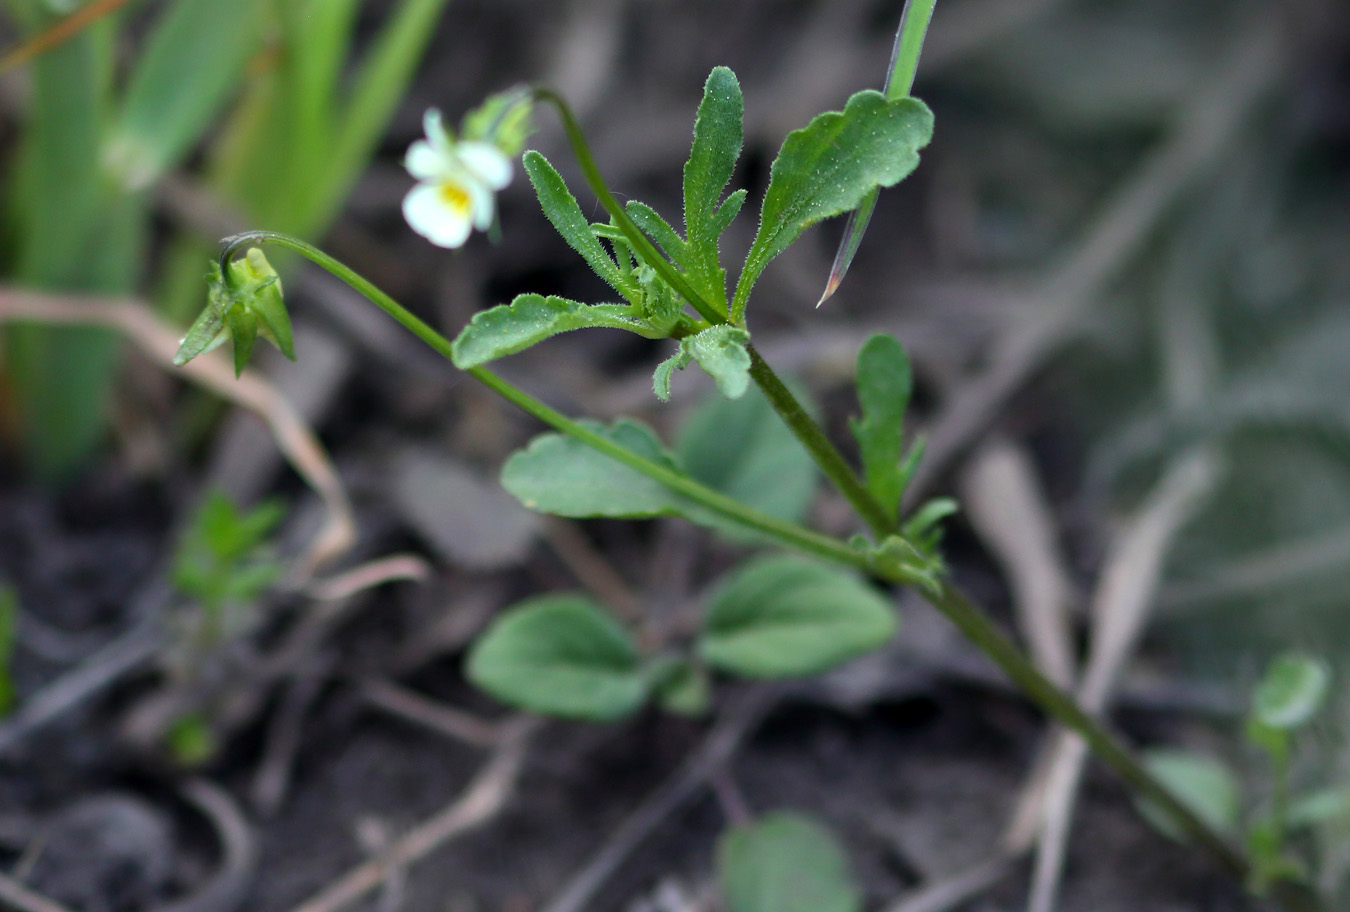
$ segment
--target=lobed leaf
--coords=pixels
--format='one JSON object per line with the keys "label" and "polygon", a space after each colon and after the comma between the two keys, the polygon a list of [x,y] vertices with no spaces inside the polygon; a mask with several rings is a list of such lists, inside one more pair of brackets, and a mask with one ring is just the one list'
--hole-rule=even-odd
{"label": "lobed leaf", "polygon": [[531,712],[596,721],[613,721],[637,712],[647,697],[647,683],[637,649],[627,631],[615,619],[582,595],[550,595],[527,600],[503,612],[474,644],[467,659],[467,675],[472,682],[504,702]]}
{"label": "lobed leaf", "polygon": [[743,142],[743,97],[737,78],[727,67],[715,67],[705,83],[704,95],[697,112],[690,155],[683,172],[685,223],[689,252],[688,272],[693,284],[711,300],[724,310],[726,301],[725,270],[720,268],[717,247],[718,238],[739,209],[740,201],[735,202],[730,209],[717,210],[718,199],[731,179]]}
{"label": "lobed leaf", "polygon": [[710,598],[703,634],[699,642],[700,653],[710,665],[745,677],[770,678],[808,675],[828,670],[853,657],[880,647],[894,634],[897,624],[890,603],[852,574],[794,557],[777,556],[752,561],[719,586]]}
{"label": "lobed leaf", "polygon": [[528,293],[517,296],[509,305],[500,305],[477,313],[452,342],[451,351],[454,364],[461,369],[467,369],[519,352],[555,335],[583,328],[603,327],[642,332],[645,328],[641,322],[633,318],[627,305],[590,305],[560,297]]}
{"label": "lobed leaf", "polygon": [[818,221],[857,208],[872,189],[893,186],[918,167],[918,151],[931,140],[933,117],[924,103],[909,97],[888,101],[877,91],[867,90],[852,95],[842,112],[827,112],[817,116],[805,127],[789,134],[771,167],[770,181],[762,207],[760,224],[735,291],[731,311],[733,323],[742,321],[749,293],[767,264],[796,240],[806,228]]}
{"label": "lobed leaf", "polygon": [[631,199],[624,208],[630,219],[658,245],[671,260],[686,270],[688,267],[687,259],[688,255],[687,244],[660,214],[647,204]]}
{"label": "lobed leaf", "polygon": [[905,479],[900,466],[904,418],[912,390],[912,374],[908,358],[902,346],[892,335],[876,334],[867,339],[858,354],[856,377],[857,396],[863,412],[862,418],[850,420],[850,428],[860,447],[866,485],[894,522],[905,486]]}
{"label": "lobed leaf", "polygon": [[529,150],[524,155],[522,161],[546,217],[568,244],[582,256],[597,275],[621,293],[625,290],[619,267],[605,250],[593,233],[589,222],[561,176],[540,152]]}
{"label": "lobed leaf", "polygon": [[812,818],[800,814],[779,811],[768,815],[753,823],[732,828],[719,840],[717,866],[728,912],[861,912],[862,898],[849,873],[847,859],[834,836]]}

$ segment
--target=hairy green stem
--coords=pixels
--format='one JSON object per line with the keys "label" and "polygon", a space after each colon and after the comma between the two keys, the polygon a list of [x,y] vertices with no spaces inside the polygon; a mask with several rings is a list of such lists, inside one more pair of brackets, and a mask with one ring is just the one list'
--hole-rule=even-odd
{"label": "hairy green stem", "polygon": [[[1143,797],[1157,805],[1190,837],[1234,877],[1244,881],[1253,868],[1250,862],[1160,783],[1110,731],[1083,710],[1070,695],[1046,678],[1014,643],[954,586],[944,580],[936,590],[921,590],[926,598],[1004,673],[1034,703],[1050,717],[1081,736],[1097,757]],[[867,553],[804,527],[763,514],[684,475],[646,459],[556,411],[483,367],[468,369],[470,375],[534,417],[720,515],[767,535],[784,547],[863,570],[890,582],[903,582],[875,565]],[[309,244],[279,232],[253,231],[227,238],[221,257],[222,273],[232,252],[249,243],[271,243],[298,252],[364,295],[438,353],[452,361],[450,341],[348,266]],[[1321,905],[1305,890],[1289,883],[1272,886],[1272,896],[1290,912],[1321,912]],[[768,367],[752,350],[753,363]],[[781,387],[781,381],[771,377],[769,388]]]}
{"label": "hairy green stem", "polygon": [[821,470],[850,503],[879,541],[895,528],[886,511],[865,487],[856,474],[799,402],[753,346],[748,344],[747,348],[751,361],[750,374],[777,413],[793,432]]}

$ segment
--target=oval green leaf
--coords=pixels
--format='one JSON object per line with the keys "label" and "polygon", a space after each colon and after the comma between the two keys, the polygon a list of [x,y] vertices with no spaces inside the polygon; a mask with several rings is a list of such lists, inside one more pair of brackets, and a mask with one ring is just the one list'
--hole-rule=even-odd
{"label": "oval green leaf", "polygon": [[[1179,800],[1215,831],[1227,835],[1236,834],[1240,815],[1240,788],[1235,776],[1220,762],[1203,755],[1181,749],[1161,748],[1146,751],[1143,758],[1149,771]],[[1141,815],[1160,832],[1179,843],[1185,841],[1184,835],[1172,819],[1158,806],[1142,800],[1138,805]]]}
{"label": "oval green leaf", "polygon": [[646,698],[647,682],[636,647],[625,629],[592,602],[580,595],[549,595],[525,601],[502,613],[475,643],[468,657],[467,672],[470,681],[504,702],[530,712],[595,721],[613,721],[630,715],[639,709]]}
{"label": "oval green leaf", "polygon": [[718,871],[728,912],[859,912],[862,906],[860,891],[852,882],[846,857],[832,833],[810,817],[792,812],[775,812],[754,823],[733,828],[720,839],[718,849]]}
{"label": "oval green leaf", "polygon": [[[639,518],[682,514],[692,505],[664,485],[570,437],[554,432],[535,437],[525,449],[516,451],[502,467],[501,484],[531,510],[563,516],[586,517]],[[672,469],[677,467],[652,430],[639,422],[622,418],[609,427],[588,420],[580,423],[647,459]]]}
{"label": "oval green leaf", "polygon": [[1325,662],[1315,657],[1297,653],[1287,653],[1275,658],[1253,694],[1253,714],[1261,723],[1275,729],[1286,730],[1297,728],[1307,723],[1320,710],[1326,697],[1330,681],[1330,672]]}
{"label": "oval green leaf", "polygon": [[856,656],[880,647],[895,633],[897,617],[888,601],[852,574],[795,557],[777,556],[754,560],[721,584],[710,597],[704,630],[699,643],[700,653],[710,665],[737,675],[758,678],[801,676],[824,672]]}
{"label": "oval green leaf", "polygon": [[[678,457],[687,472],[697,480],[757,510],[790,522],[799,522],[805,517],[819,480],[813,462],[758,389],[752,389],[736,401],[713,395],[683,422],[677,440]],[[739,541],[758,537],[731,523],[711,515],[706,522]]]}

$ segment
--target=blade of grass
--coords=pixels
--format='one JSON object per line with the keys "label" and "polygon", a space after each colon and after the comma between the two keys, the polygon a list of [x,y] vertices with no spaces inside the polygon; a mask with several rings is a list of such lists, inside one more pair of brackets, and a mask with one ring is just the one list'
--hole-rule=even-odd
{"label": "blade of grass", "polygon": [[179,0],[162,14],[129,77],[120,112],[105,153],[113,171],[130,190],[145,187],[184,156],[238,85],[246,61],[257,44],[260,0],[238,0],[232,3],[204,3],[199,0]]}
{"label": "blade of grass", "polygon": [[322,191],[312,206],[310,231],[331,220],[352,182],[369,159],[424,52],[447,0],[404,0],[381,31],[355,77],[345,112],[334,126],[333,143],[326,156],[327,167]]}
{"label": "blade of grass", "polygon": [[[883,92],[889,101],[908,96],[911,91],[928,26],[936,0],[907,0],[903,11],[893,47],[891,62]],[[834,294],[842,281],[859,247],[879,197],[879,190],[873,190],[846,220],[843,237],[832,265],[825,290],[815,306],[818,307]]]}
{"label": "blade of grass", "polygon": [[[107,258],[95,254],[108,239],[104,223],[105,199],[99,176],[99,138],[104,123],[111,31],[100,21],[32,61],[33,103],[20,150],[12,218],[19,244],[14,274],[18,282],[38,288],[100,290],[108,283],[100,273]],[[57,478],[73,468],[93,445],[101,430],[106,381],[114,359],[114,342],[109,334],[93,330],[34,327],[17,328],[7,336],[8,374],[19,417],[21,435],[29,464],[44,477]]]}

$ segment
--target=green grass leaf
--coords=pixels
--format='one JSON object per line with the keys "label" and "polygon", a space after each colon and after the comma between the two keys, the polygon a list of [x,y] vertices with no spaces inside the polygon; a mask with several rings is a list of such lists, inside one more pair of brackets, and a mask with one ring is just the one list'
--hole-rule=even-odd
{"label": "green grass leaf", "polygon": [[629,634],[618,622],[583,595],[551,595],[528,600],[508,609],[495,620],[473,646],[466,663],[469,680],[502,701],[530,712],[595,721],[615,721],[639,710],[647,695],[647,683],[639,654]]}
{"label": "green grass leaf", "polygon": [[856,209],[872,189],[894,185],[912,172],[919,163],[918,151],[930,141],[934,118],[925,104],[911,97],[888,101],[877,91],[867,90],[852,95],[843,111],[821,113],[804,128],[789,133],[773,163],[758,230],[737,285],[731,309],[732,322],[741,323],[751,289],[768,263],[795,241],[806,228],[820,220]]}
{"label": "green grass leaf", "polygon": [[[610,517],[639,518],[666,515],[687,515],[695,506],[660,483],[566,435],[550,433],[535,437],[527,447],[514,453],[502,467],[501,484],[530,510],[571,517]],[[580,422],[605,437],[643,457],[675,470],[677,466],[652,430],[639,422],[621,418],[609,427],[590,421]]]}
{"label": "green grass leaf", "polygon": [[137,57],[125,91],[120,114],[108,142],[107,155],[110,166],[128,188],[143,188],[184,157],[222,107],[231,92],[238,87],[245,62],[260,41],[259,0],[225,3],[179,0],[158,17],[149,42]]}
{"label": "green grass leaf", "polygon": [[780,811],[767,815],[758,821],[731,829],[719,840],[717,867],[728,912],[861,912],[863,898],[852,880],[844,852],[831,832],[813,819],[801,814]]}
{"label": "green grass leaf", "polygon": [[850,428],[860,447],[866,485],[887,512],[891,519],[895,519],[906,482],[900,466],[904,419],[912,391],[912,373],[907,355],[898,341],[890,335],[876,334],[866,340],[858,355],[856,377],[857,396],[863,412],[862,419],[850,419]]}
{"label": "green grass leaf", "polygon": [[501,305],[477,313],[452,343],[452,357],[457,368],[468,369],[526,349],[546,339],[564,332],[591,327],[617,328],[642,333],[645,325],[630,315],[629,305],[590,305],[560,297],[528,293],[517,296],[509,305]]}
{"label": "green grass leaf", "polygon": [[896,614],[887,600],[852,574],[794,557],[774,556],[753,561],[724,581],[710,597],[704,632],[699,641],[700,653],[711,666],[754,679],[814,675],[883,645],[897,630]]}

